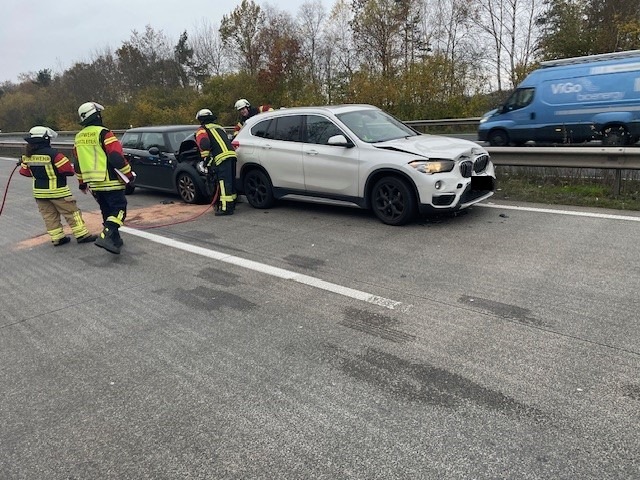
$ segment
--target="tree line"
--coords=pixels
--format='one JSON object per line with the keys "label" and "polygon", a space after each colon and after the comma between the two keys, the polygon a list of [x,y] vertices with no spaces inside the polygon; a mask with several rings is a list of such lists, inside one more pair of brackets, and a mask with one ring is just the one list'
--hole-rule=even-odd
{"label": "tree line", "polygon": [[195,111],[206,107],[217,113],[219,123],[230,126],[237,120],[233,105],[238,98],[246,98],[256,105],[268,103],[275,107],[348,103],[372,103],[404,120],[451,118],[478,116],[498,104],[540,61],[640,48],[640,0],[420,0],[336,0],[329,12],[319,0],[306,0],[295,13],[284,11],[273,6],[245,0],[215,24],[206,20],[175,40],[148,24],[143,32],[136,31],[116,49],[104,48],[87,61],[78,61],[65,71],[54,73],[48,68],[22,74],[18,83],[6,81],[0,85],[0,128],[4,131],[25,131],[35,124],[44,124],[58,130],[77,130],[77,106],[88,100],[105,104],[104,120],[110,128],[121,129],[139,125],[195,123]]}

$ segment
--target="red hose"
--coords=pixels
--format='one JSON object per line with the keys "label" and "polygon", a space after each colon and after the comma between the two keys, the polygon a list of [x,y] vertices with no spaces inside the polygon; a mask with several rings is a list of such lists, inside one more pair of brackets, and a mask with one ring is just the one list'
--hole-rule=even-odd
{"label": "red hose", "polygon": [[18,169],[19,165],[16,165],[10,175],[4,192],[2,202],[0,205],[0,215],[1,215],[4,208],[5,203],[8,190],[12,177],[17,169]]}

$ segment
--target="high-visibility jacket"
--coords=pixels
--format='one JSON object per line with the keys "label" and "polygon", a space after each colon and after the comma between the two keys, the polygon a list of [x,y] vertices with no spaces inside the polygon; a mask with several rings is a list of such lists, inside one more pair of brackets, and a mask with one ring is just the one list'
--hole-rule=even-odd
{"label": "high-visibility jacket", "polygon": [[125,184],[115,170],[119,170],[126,177],[132,178],[131,168],[124,157],[121,144],[112,132],[103,126],[91,125],[86,127],[76,134],[74,145],[74,149],[78,162],[77,174],[80,183],[87,183],[93,191],[104,191],[121,190],[125,189]]}
{"label": "high-visibility jacket", "polygon": [[36,146],[31,156],[23,155],[21,166],[19,173],[24,176],[33,178],[33,194],[34,198],[47,199],[63,198],[73,196],[67,183],[67,176],[73,176],[75,172],[72,163],[66,156],[47,144],[40,146]]}
{"label": "high-visibility jacket", "polygon": [[227,159],[231,158],[236,159],[237,157],[234,149],[224,129],[219,125],[211,123],[200,127],[196,132],[196,142],[200,151],[201,158],[204,160],[210,159],[206,162],[208,166],[214,164],[217,166]]}

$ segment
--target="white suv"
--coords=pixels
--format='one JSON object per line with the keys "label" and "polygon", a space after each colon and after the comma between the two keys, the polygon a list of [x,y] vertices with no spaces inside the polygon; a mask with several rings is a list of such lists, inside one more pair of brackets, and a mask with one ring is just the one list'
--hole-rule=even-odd
{"label": "white suv", "polygon": [[391,225],[402,225],[411,221],[418,212],[424,214],[462,209],[489,198],[495,191],[495,171],[487,151],[476,143],[461,139],[421,134],[378,108],[370,105],[338,105],[334,106],[288,108],[259,114],[248,120],[233,142],[238,158],[238,190],[246,196],[249,204],[256,208],[269,208],[280,198],[290,194],[345,201],[373,211],[382,222]]}

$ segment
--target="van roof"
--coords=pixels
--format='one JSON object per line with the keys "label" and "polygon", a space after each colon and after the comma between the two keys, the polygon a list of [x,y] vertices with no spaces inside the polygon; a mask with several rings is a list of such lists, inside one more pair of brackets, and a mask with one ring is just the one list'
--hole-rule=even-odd
{"label": "van roof", "polygon": [[593,55],[568,58],[546,61],[540,62],[541,68],[545,68],[557,66],[585,63],[590,63],[598,61],[617,60],[627,58],[640,57],[640,50],[632,50],[628,51],[615,52]]}

